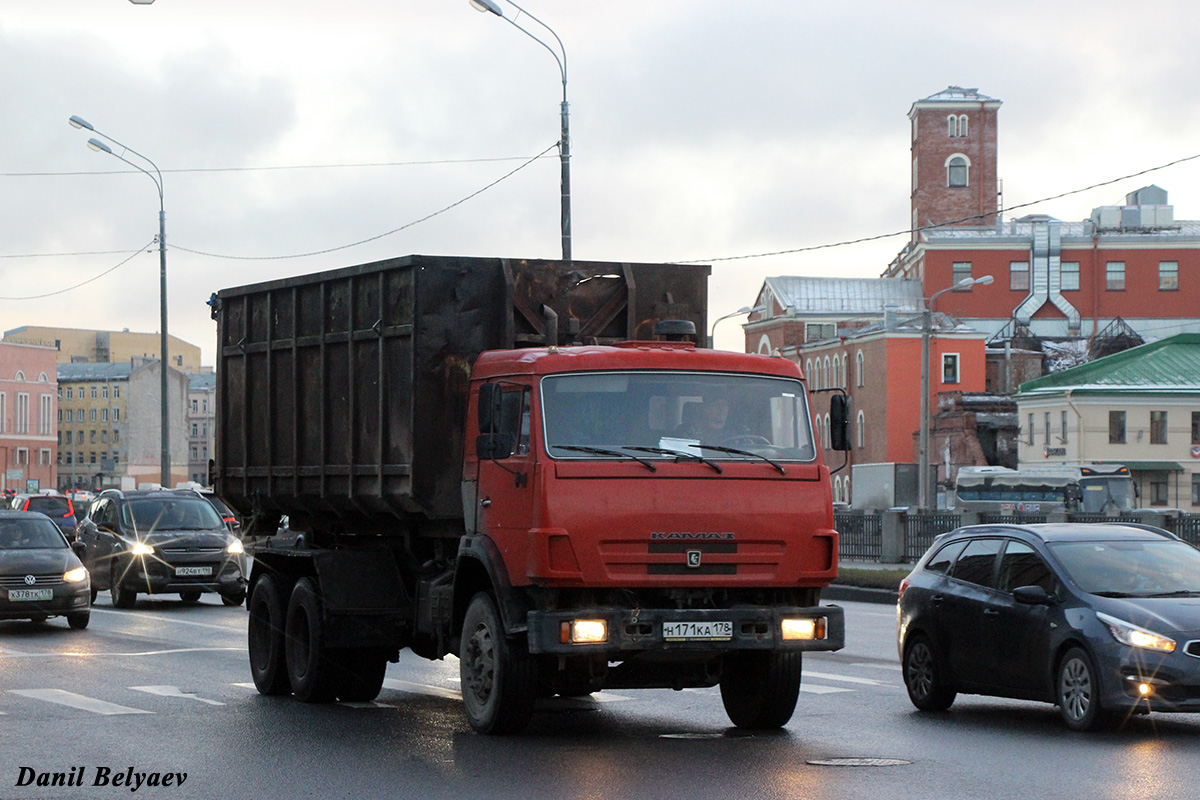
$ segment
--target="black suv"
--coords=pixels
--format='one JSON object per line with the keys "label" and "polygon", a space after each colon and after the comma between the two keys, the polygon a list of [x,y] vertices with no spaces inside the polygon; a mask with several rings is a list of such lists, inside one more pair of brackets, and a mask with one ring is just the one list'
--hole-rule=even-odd
{"label": "black suv", "polygon": [[92,503],[87,516],[80,522],[78,534],[86,549],[84,561],[91,574],[93,599],[100,589],[110,588],[114,607],[132,608],[139,592],[150,594],[178,593],[184,601],[195,602],[203,592],[219,592],[226,605],[239,605],[245,600],[245,556],[240,540],[233,535],[210,503],[191,490],[105,491]]}

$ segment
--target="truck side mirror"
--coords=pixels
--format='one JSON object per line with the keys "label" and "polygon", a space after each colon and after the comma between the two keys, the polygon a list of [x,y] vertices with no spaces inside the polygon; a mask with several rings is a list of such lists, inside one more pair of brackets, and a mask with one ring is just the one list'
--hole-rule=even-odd
{"label": "truck side mirror", "polygon": [[515,448],[515,437],[510,433],[486,433],[478,436],[476,440],[476,454],[479,459],[486,460],[504,459],[511,456]]}
{"label": "truck side mirror", "polygon": [[487,434],[494,433],[500,426],[502,393],[500,385],[496,383],[484,383],[479,390],[478,413],[478,426],[481,434]]}
{"label": "truck side mirror", "polygon": [[833,394],[830,398],[830,446],[832,450],[843,451],[850,451],[849,433],[848,429],[849,423],[849,400],[844,394]]}

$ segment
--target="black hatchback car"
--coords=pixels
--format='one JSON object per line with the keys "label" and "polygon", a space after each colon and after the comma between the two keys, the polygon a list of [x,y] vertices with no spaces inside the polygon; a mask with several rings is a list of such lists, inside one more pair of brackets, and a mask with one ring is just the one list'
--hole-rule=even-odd
{"label": "black hatchback car", "polygon": [[905,684],[913,705],[924,711],[946,710],[959,692],[1056,703],[1068,728],[1087,731],[1118,723],[1130,715],[1158,711],[1200,712],[1200,550],[1160,529],[1138,524],[979,525],[961,528],[939,537],[900,586],[897,623],[898,643]]}
{"label": "black hatchback car", "polygon": [[60,529],[42,513],[18,511],[0,511],[0,619],[24,619],[42,621],[51,616],[66,616],[69,626],[76,629],[86,628],[90,619],[90,591],[89,576],[73,546],[69,544]]}
{"label": "black hatchback car", "polygon": [[138,593],[156,594],[178,593],[183,600],[194,603],[205,592],[218,592],[226,605],[239,605],[245,600],[244,549],[209,502],[190,490],[105,491],[92,503],[87,516],[79,523],[79,538],[86,546],[85,562],[92,575],[93,598],[100,589],[110,589],[114,607],[132,608]]}

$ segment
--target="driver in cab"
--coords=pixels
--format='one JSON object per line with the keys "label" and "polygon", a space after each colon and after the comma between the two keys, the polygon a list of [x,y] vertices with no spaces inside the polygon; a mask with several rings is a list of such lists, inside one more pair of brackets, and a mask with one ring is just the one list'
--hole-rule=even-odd
{"label": "driver in cab", "polygon": [[675,432],[676,437],[698,440],[703,443],[719,442],[746,433],[730,420],[731,403],[725,395],[708,398],[702,403],[692,402],[685,404],[682,410],[682,422]]}

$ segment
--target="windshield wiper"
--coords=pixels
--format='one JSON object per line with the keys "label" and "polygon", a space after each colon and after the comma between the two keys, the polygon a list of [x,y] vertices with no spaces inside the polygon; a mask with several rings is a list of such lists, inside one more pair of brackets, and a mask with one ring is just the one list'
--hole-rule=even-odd
{"label": "windshield wiper", "polygon": [[623,446],[623,449],[667,455],[674,455],[677,461],[681,459],[701,462],[711,467],[719,474],[723,473],[722,467],[718,464],[700,455],[680,450],[653,447],[637,446]]}
{"label": "windshield wiper", "polygon": [[741,455],[759,459],[768,463],[778,469],[780,473],[786,475],[786,470],[782,465],[775,461],[760,454],[744,450],[715,445],[703,444],[696,444],[695,447],[727,453]]}
{"label": "windshield wiper", "polygon": [[1111,598],[1128,598],[1143,597],[1144,595],[1120,591],[1096,591],[1090,593],[1100,597]]}
{"label": "windshield wiper", "polygon": [[1156,593],[1142,595],[1145,597],[1161,598],[1166,597],[1183,597],[1200,596],[1200,590],[1178,590],[1176,591]]}
{"label": "windshield wiper", "polygon": [[597,455],[606,455],[626,459],[632,459],[645,466],[653,472],[657,472],[657,467],[652,463],[637,456],[615,450],[588,446],[568,445],[551,445],[551,449],[556,449],[587,453]]}

